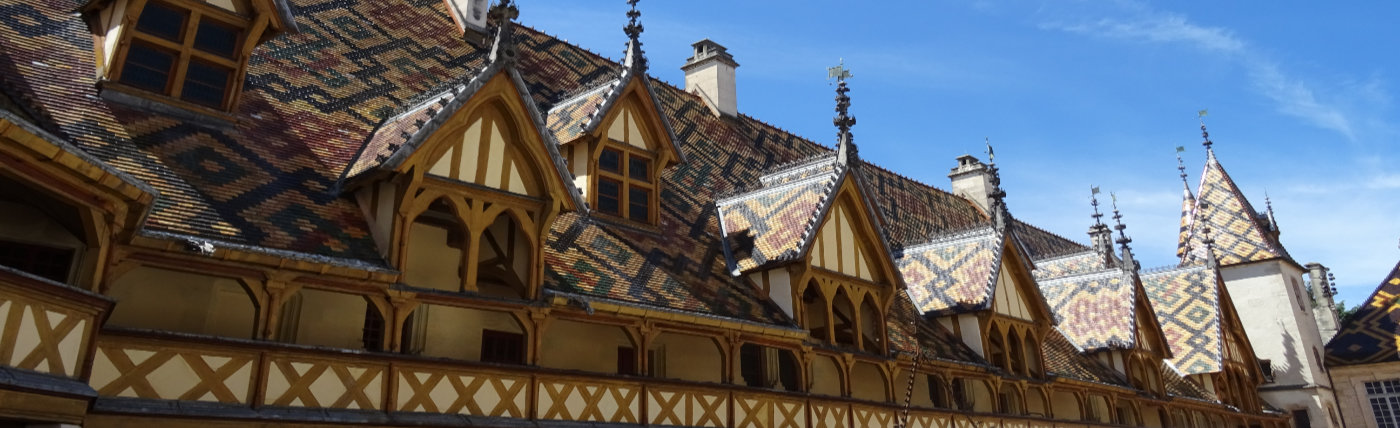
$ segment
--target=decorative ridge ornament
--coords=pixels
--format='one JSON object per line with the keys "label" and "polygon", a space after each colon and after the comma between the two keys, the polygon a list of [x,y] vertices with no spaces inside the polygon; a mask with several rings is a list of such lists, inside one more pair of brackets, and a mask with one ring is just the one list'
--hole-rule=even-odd
{"label": "decorative ridge ornament", "polygon": [[1116,194],[1111,193],[1113,212],[1113,218],[1117,224],[1113,228],[1118,231],[1119,237],[1115,242],[1119,245],[1122,252],[1122,266],[1125,270],[1138,271],[1138,265],[1134,258],[1132,250],[1129,245],[1133,240],[1125,234],[1126,225],[1122,221],[1122,216],[1116,203]]}
{"label": "decorative ridge ornament", "polygon": [[1185,146],[1177,146],[1176,151],[1176,157],[1178,161],[1178,167],[1179,175],[1183,183],[1183,188],[1189,196],[1191,192],[1189,187],[1188,176],[1181,154],[1186,151]]}
{"label": "decorative ridge ornament", "polygon": [[850,90],[847,85],[846,80],[854,76],[844,66],[844,60],[841,58],[839,65],[828,68],[828,80],[833,78],[837,80],[836,98],[836,115],[833,120],[833,124],[838,128],[838,144],[837,163],[846,167],[854,166],[858,158],[858,151],[853,140],[853,134],[849,131],[856,123],[856,118],[849,114],[850,98],[847,94]]}
{"label": "decorative ridge ornament", "polygon": [[490,9],[489,16],[496,27],[495,37],[487,60],[491,63],[501,62],[511,63],[515,62],[518,53],[513,39],[513,20],[519,17],[519,9],[509,0],[503,0],[498,4]]}
{"label": "decorative ridge ornament", "polygon": [[1266,214],[1270,229],[1277,234],[1278,228],[1275,218],[1270,197],[1267,191],[1265,192],[1266,210]]}
{"label": "decorative ridge ornament", "polygon": [[1091,205],[1094,212],[1091,216],[1095,222],[1094,227],[1103,226],[1101,219],[1104,215],[1099,210],[1099,203],[1097,200],[1097,194],[1101,193],[1099,186],[1091,186]]}
{"label": "decorative ridge ornament", "polygon": [[1209,138],[1209,136],[1206,125],[1204,123],[1204,118],[1208,113],[1208,109],[1203,109],[1198,112],[1198,119],[1200,122],[1200,128],[1202,132],[1203,141],[1202,144],[1206,148],[1209,159],[1214,159],[1214,155],[1212,147],[1213,143]]}
{"label": "decorative ridge ornament", "polygon": [[988,137],[984,137],[987,149],[986,151],[989,161],[987,169],[990,176],[991,189],[988,193],[988,198],[990,199],[989,210],[995,226],[998,231],[1005,231],[1008,227],[1010,223],[1010,215],[1004,200],[1006,193],[1001,186],[1001,180],[999,174],[999,169],[996,165],[994,151]]}
{"label": "decorative ridge ornament", "polygon": [[628,37],[627,45],[625,49],[624,66],[635,73],[640,74],[645,74],[648,65],[645,57],[645,53],[641,47],[640,35],[644,31],[644,27],[638,21],[641,13],[636,7],[639,0],[626,0],[631,7],[627,14],[629,21],[627,26],[623,27],[625,33]]}

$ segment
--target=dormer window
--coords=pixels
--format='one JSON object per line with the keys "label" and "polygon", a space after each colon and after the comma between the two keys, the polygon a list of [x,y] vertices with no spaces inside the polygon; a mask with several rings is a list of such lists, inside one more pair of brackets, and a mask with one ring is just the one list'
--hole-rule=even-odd
{"label": "dormer window", "polygon": [[654,155],[632,147],[610,144],[605,144],[598,156],[597,202],[597,211],[647,224],[655,224],[653,213],[657,204],[654,163]]}
{"label": "dormer window", "polygon": [[188,108],[230,111],[236,103],[251,47],[292,26],[280,9],[287,6],[275,0],[227,0],[218,2],[194,0],[94,0],[82,9],[97,37],[96,47],[99,60],[99,75],[105,82],[104,91],[109,86],[120,92],[146,97],[153,95],[168,99],[169,103]]}

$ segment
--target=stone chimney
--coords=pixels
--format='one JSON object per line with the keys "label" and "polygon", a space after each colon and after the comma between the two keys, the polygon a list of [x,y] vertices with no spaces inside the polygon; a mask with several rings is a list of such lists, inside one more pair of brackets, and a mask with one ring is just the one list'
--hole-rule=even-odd
{"label": "stone chimney", "polygon": [[1319,332],[1324,343],[1328,342],[1337,333],[1340,323],[1336,312],[1332,289],[1332,285],[1327,273],[1329,269],[1319,263],[1314,262],[1307,264],[1309,283],[1313,300],[1316,304],[1313,308],[1313,314],[1318,326]]}
{"label": "stone chimney", "polygon": [[958,166],[952,169],[949,175],[951,181],[953,194],[967,198],[976,204],[985,212],[991,214],[990,208],[991,202],[990,194],[993,188],[990,171],[987,166],[971,155],[963,155],[957,158]]}
{"label": "stone chimney", "polygon": [[709,39],[705,39],[692,44],[694,53],[681,68],[685,73],[685,90],[700,96],[717,116],[738,116],[737,106],[735,72],[738,65],[724,47]]}

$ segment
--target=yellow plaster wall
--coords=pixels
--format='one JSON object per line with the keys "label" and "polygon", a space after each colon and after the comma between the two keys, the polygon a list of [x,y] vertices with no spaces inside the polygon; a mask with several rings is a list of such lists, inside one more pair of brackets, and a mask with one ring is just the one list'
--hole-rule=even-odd
{"label": "yellow plaster wall", "polygon": [[[929,408],[935,407],[930,394],[928,376],[923,373],[917,373],[913,381],[912,396],[909,400],[911,406]],[[894,401],[901,402],[906,398],[906,392],[910,382],[908,370],[901,370],[895,378],[897,383],[894,386],[896,396]]]}
{"label": "yellow plaster wall", "polygon": [[1027,300],[1013,279],[1006,266],[1002,265],[994,298],[996,312],[1008,316],[1025,320],[1034,319],[1026,304]]}
{"label": "yellow plaster wall", "polygon": [[1111,421],[1112,415],[1112,410],[1110,409],[1106,397],[1095,395],[1089,397],[1089,407],[1091,410],[1090,414],[1093,416],[1093,421],[1106,423]]}
{"label": "yellow plaster wall", "polygon": [[1025,393],[1025,407],[1026,413],[1034,416],[1049,417],[1049,412],[1046,406],[1046,401],[1044,396],[1040,389],[1032,387],[1027,389]]}
{"label": "yellow plaster wall", "polygon": [[620,327],[586,323],[562,319],[556,319],[547,326],[544,335],[544,341],[540,353],[540,365],[545,367],[588,371],[603,373],[617,373],[617,355],[619,347],[634,347],[628,336]]}
{"label": "yellow plaster wall", "polygon": [[291,343],[354,349],[363,349],[363,330],[367,303],[363,296],[304,288],[299,291],[300,298],[294,307],[296,324]]}
{"label": "yellow plaster wall", "polygon": [[821,226],[812,250],[814,265],[871,281],[873,276],[871,269],[873,265],[869,255],[863,249],[861,242],[871,239],[863,236],[857,237],[856,224],[849,210],[845,208],[845,204],[838,203],[834,205]]}
{"label": "yellow plaster wall", "polygon": [[1062,391],[1056,391],[1051,394],[1051,405],[1054,418],[1065,420],[1082,420],[1083,418],[1077,398],[1072,392],[1060,390]]}
{"label": "yellow plaster wall", "polygon": [[233,279],[146,267],[135,268],[116,280],[109,289],[108,295],[118,301],[108,322],[113,326],[162,330],[240,338],[252,338],[254,333],[256,310],[252,300],[240,283]]}
{"label": "yellow plaster wall", "polygon": [[424,304],[414,311],[415,323],[424,323],[425,327],[421,345],[422,355],[473,361],[480,361],[483,330],[503,331],[523,334],[524,331],[512,315],[507,313],[438,305]]}
{"label": "yellow plaster wall", "polygon": [[[523,284],[527,282],[529,277],[530,259],[531,248],[525,232],[519,229],[520,223],[515,221],[509,214],[501,213],[482,235],[478,258],[482,261],[490,260],[499,256],[494,247],[488,243],[487,236],[492,237],[503,252],[514,252],[509,255],[513,263],[512,268],[517,280]],[[515,228],[513,237],[514,247],[511,247],[512,236],[510,232],[512,228]],[[481,288],[482,279],[478,277],[478,287]],[[522,297],[518,293],[515,297]]]}
{"label": "yellow plaster wall", "polygon": [[817,394],[835,396],[841,396],[841,371],[838,365],[832,358],[824,356],[817,356],[812,359],[811,366],[811,382],[810,393]]}
{"label": "yellow plaster wall", "polygon": [[448,230],[439,226],[417,222],[411,226],[408,244],[409,248],[403,262],[404,282],[411,286],[436,289],[455,292],[461,289],[460,265],[463,258],[462,250],[448,246]]}
{"label": "yellow plaster wall", "polygon": [[865,362],[859,362],[852,366],[851,381],[851,396],[854,398],[875,401],[887,401],[887,383],[883,372],[873,364]]}
{"label": "yellow plaster wall", "polygon": [[662,370],[659,371],[665,378],[717,383],[723,380],[723,361],[721,352],[714,340],[705,337],[667,332],[653,339],[650,350],[655,351],[658,361],[650,362]]}
{"label": "yellow plaster wall", "polygon": [[973,410],[979,412],[993,412],[996,408],[996,399],[984,381],[976,380],[965,380],[964,383],[969,390],[969,395],[974,401]]}

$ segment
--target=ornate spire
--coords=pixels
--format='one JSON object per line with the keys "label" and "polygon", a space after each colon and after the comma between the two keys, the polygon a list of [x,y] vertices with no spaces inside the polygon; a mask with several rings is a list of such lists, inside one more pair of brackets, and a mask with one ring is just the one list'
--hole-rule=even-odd
{"label": "ornate spire", "polygon": [[855,117],[849,115],[850,98],[847,94],[850,90],[847,85],[846,80],[854,76],[844,66],[844,59],[837,66],[828,68],[828,78],[835,78],[838,82],[836,92],[836,115],[833,120],[834,125],[838,128],[838,163],[849,167],[855,164],[858,159],[858,151],[853,140],[853,134],[849,131],[856,123]]}
{"label": "ornate spire", "polygon": [[1208,112],[1207,110],[1203,109],[1198,112],[1198,118],[1200,121],[1200,128],[1202,132],[1203,141],[1203,145],[1206,149],[1208,155],[1208,159],[1214,159],[1214,155],[1212,147],[1213,143],[1209,138],[1209,136],[1206,125],[1204,123],[1204,118]]}
{"label": "ornate spire", "polygon": [[639,73],[644,73],[647,69],[647,61],[641,46],[640,36],[644,29],[642,25],[638,22],[641,12],[637,10],[636,6],[639,0],[626,0],[631,7],[627,14],[629,21],[628,25],[623,28],[629,39],[625,50],[624,65],[629,69]]}
{"label": "ornate spire", "polygon": [[999,169],[996,165],[993,148],[988,139],[984,137],[986,144],[989,163],[987,169],[990,176],[991,190],[987,193],[990,200],[989,210],[994,222],[995,227],[1000,231],[1005,231],[1010,223],[1010,215],[1004,200],[1006,193],[1000,186],[1001,182],[999,174]]}
{"label": "ornate spire", "polygon": [[1189,185],[1188,176],[1181,153],[1185,152],[1185,146],[1178,146],[1176,149],[1176,157],[1178,161],[1178,167],[1179,175],[1182,181],[1185,194],[1189,197],[1191,197],[1191,192]]}
{"label": "ornate spire", "polygon": [[1122,254],[1122,267],[1126,269],[1135,271],[1139,268],[1134,258],[1133,253],[1129,245],[1133,240],[1125,234],[1126,225],[1122,221],[1122,216],[1116,204],[1116,195],[1111,194],[1113,209],[1113,217],[1116,223],[1114,229],[1118,231],[1120,237],[1115,241],[1120,247]]}
{"label": "ornate spire", "polygon": [[496,30],[488,60],[491,64],[500,61],[512,63],[516,60],[517,52],[513,35],[513,20],[519,17],[519,9],[509,0],[503,0],[489,11],[489,17],[496,26]]}
{"label": "ornate spire", "polygon": [[1266,190],[1265,194],[1266,208],[1266,214],[1269,225],[1270,230],[1275,233],[1278,233],[1278,227],[1275,219],[1274,212],[1272,208],[1271,200]]}
{"label": "ornate spire", "polygon": [[1090,226],[1088,233],[1090,237],[1094,249],[1107,260],[1112,253],[1112,233],[1108,226],[1102,223],[1101,219],[1104,215],[1099,210],[1099,202],[1096,195],[1100,193],[1099,186],[1091,186],[1091,204],[1094,214],[1091,216],[1094,220],[1094,224]]}
{"label": "ornate spire", "polygon": [[1209,201],[1201,201],[1200,219],[1198,219],[1202,225],[1200,231],[1202,235],[1202,242],[1205,246],[1204,251],[1205,262],[1207,266],[1213,269],[1219,265],[1214,250],[1214,240],[1212,234],[1213,231],[1204,214],[1210,206]]}

